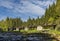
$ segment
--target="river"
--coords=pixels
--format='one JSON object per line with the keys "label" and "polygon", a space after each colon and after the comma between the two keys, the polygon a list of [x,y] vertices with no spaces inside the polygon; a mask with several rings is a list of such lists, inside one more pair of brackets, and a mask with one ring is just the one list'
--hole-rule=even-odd
{"label": "river", "polygon": [[38,33],[28,34],[16,33],[7,32],[5,33],[0,33],[0,41],[53,41],[54,39],[55,38],[50,36],[52,35],[42,33]]}

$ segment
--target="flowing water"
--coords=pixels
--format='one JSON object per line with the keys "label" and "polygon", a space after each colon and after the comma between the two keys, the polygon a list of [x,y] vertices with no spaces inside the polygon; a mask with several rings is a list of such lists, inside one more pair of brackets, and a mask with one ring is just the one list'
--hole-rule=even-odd
{"label": "flowing water", "polygon": [[10,33],[0,33],[0,41],[51,41],[55,39],[52,37],[50,36],[52,35],[40,33],[28,34],[24,35],[26,34],[16,33],[12,33],[8,32]]}

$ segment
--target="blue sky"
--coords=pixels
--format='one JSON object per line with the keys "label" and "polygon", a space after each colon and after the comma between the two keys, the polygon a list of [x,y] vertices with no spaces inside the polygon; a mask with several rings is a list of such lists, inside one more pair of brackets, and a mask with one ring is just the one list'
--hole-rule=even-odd
{"label": "blue sky", "polygon": [[55,2],[55,0],[0,0],[0,20],[5,19],[7,17],[13,17],[11,18],[22,17],[20,18],[24,21],[26,21],[30,15],[31,18],[37,18],[39,16],[40,18],[43,14],[44,15],[46,7],[47,9],[50,3],[50,5],[54,3],[52,2]]}

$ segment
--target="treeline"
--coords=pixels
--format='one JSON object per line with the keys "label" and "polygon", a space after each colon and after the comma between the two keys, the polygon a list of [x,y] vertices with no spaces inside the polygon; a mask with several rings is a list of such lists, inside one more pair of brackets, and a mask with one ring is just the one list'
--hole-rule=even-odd
{"label": "treeline", "polygon": [[4,31],[5,30],[10,27],[10,28],[15,27],[23,27],[21,26],[25,27],[28,26],[26,27],[33,26],[37,26],[42,24],[42,22],[41,18],[37,17],[39,18],[35,19],[34,18],[32,19],[29,17],[27,21],[22,21],[21,18],[10,18],[8,17],[4,20],[0,21],[0,29],[1,27]]}
{"label": "treeline", "polygon": [[56,0],[56,5],[54,2],[53,5],[49,5],[49,8],[46,9],[44,17],[45,23],[48,24],[53,25],[51,24],[56,24],[56,29],[59,29],[60,31],[60,25],[59,27],[60,23],[60,0]]}
{"label": "treeline", "polygon": [[4,20],[0,21],[0,28],[4,28],[2,29],[5,30],[9,27],[17,27],[23,24],[22,23],[22,22],[20,18],[11,18],[7,17],[6,20]]}

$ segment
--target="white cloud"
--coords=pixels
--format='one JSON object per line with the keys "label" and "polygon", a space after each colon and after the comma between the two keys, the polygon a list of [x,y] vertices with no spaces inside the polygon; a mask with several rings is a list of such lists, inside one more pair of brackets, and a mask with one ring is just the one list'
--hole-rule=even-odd
{"label": "white cloud", "polygon": [[44,9],[42,7],[38,6],[37,6],[33,4],[28,1],[24,2],[23,1],[23,5],[26,5],[23,7],[19,5],[15,7],[14,12],[16,9],[17,12],[26,13],[31,12],[29,13],[38,14],[39,15],[40,13],[40,15],[44,13]]}
{"label": "white cloud", "polygon": [[[30,2],[30,1],[26,0],[25,1],[23,0],[23,1],[21,1],[22,5],[24,5],[24,6],[21,6],[21,4],[16,5],[18,4],[13,3],[9,1],[2,1],[0,2],[0,6],[3,6],[6,7],[6,8],[11,9],[15,11],[16,10],[16,12],[24,12],[25,13],[25,12],[32,12],[32,13],[37,13],[37,14],[40,14],[41,13],[42,14],[42,12],[44,12],[44,9],[41,6],[38,6],[38,5],[42,5],[42,6],[48,6],[49,4],[52,4],[52,2],[51,1],[47,1],[45,2],[45,1],[37,1],[37,0],[33,1]],[[35,4],[32,4],[34,2]],[[37,4],[36,6],[35,4]]]}
{"label": "white cloud", "polygon": [[49,4],[52,5],[54,1],[55,3],[55,0],[46,0],[42,1],[44,0],[40,1],[36,1],[38,0],[32,1],[34,0],[30,0],[32,3],[41,7],[42,6],[47,6],[48,8]]}
{"label": "white cloud", "polygon": [[[43,8],[44,6],[48,7],[50,3],[51,4],[54,2],[49,0],[45,1],[33,0],[21,0],[19,4],[14,3],[8,0],[3,1],[5,0],[1,1],[3,0],[0,1],[0,6],[6,7],[7,8],[12,10],[10,11],[16,13],[14,14],[20,13],[24,14],[22,16],[26,15],[29,16],[29,15],[36,18],[34,15],[39,16],[43,15],[45,13],[45,9]],[[21,17],[21,14],[16,15],[19,16],[20,15]]]}
{"label": "white cloud", "polygon": [[0,6],[7,7],[5,8],[12,9],[13,7],[13,6],[11,2],[7,1],[1,1],[0,4]]}

